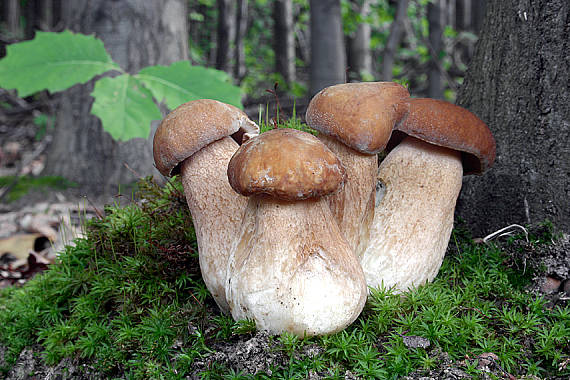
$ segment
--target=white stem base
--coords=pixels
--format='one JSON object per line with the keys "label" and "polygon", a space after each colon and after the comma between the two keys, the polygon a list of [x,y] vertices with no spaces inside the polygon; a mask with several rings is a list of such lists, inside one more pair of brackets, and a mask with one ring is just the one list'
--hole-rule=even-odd
{"label": "white stem base", "polygon": [[385,195],[376,206],[369,244],[361,260],[367,283],[371,287],[378,287],[382,285],[387,288],[393,287],[400,292],[433,280],[440,268],[449,240],[453,224],[454,210],[461,186],[463,169],[459,152],[429,144],[417,139],[408,137],[389,154],[380,165],[377,179],[385,185]]}
{"label": "white stem base", "polygon": [[253,196],[248,204],[239,242],[232,251],[228,266],[226,296],[234,319],[254,319],[257,328],[275,334],[286,331],[300,336],[329,334],[342,330],[356,319],[365,304],[367,293],[363,272],[357,260],[341,235],[337,225],[332,220],[329,208],[324,200],[311,200],[296,202],[285,202]]}

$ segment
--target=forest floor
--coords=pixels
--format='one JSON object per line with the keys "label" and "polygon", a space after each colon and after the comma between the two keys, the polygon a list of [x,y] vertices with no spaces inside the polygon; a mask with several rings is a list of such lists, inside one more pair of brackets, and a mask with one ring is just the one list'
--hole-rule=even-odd
{"label": "forest floor", "polygon": [[[0,287],[23,287],[28,279],[41,273],[53,263],[59,251],[77,237],[83,236],[82,224],[85,220],[102,216],[105,202],[117,204],[132,202],[119,197],[110,197],[98,199],[87,199],[81,195],[81,190],[57,179],[42,181],[41,176],[45,163],[45,155],[50,137],[50,126],[39,109],[33,104],[19,103],[11,107],[18,112],[0,113],[0,179],[4,179],[0,186]],[[525,266],[539,267],[543,269],[532,281],[527,290],[546,299],[545,307],[567,306],[570,298],[570,237],[566,235],[548,245],[542,245],[539,252],[534,246],[522,243],[506,244],[498,243],[507,254],[523,259]],[[215,344],[213,353],[194,363],[195,369],[206,368],[215,362],[242,374],[270,373],[272,368],[286,366],[290,358],[278,347],[280,343],[260,331]],[[65,358],[56,365],[47,366],[42,358],[43,347],[36,345],[23,350],[5,379],[81,379],[106,378],[86,361],[76,358]],[[463,379],[472,377],[462,369],[467,364],[450,360],[447,354],[435,346],[427,351],[437,364],[433,369],[412,372],[405,379]],[[483,378],[514,378],[498,364],[493,353],[477,357]],[[323,348],[317,345],[302,346],[301,356],[321,355]],[[0,368],[4,363],[5,348],[0,346]],[[360,378],[348,370],[344,374],[345,379]],[[318,379],[327,377],[318,373],[313,373],[307,378]],[[23,179],[19,176],[27,176],[38,181]],[[563,364],[570,367],[570,359]]]}

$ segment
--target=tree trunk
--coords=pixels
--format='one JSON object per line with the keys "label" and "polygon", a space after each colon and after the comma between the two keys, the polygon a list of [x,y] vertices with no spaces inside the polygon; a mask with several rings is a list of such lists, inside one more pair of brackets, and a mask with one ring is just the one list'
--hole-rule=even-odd
{"label": "tree trunk", "polygon": [[[108,133],[103,131],[99,119],[89,113],[93,99],[90,94],[93,88],[93,81],[85,85],[74,86],[60,96],[56,130],[48,154],[46,174],[59,175],[80,184],[87,193],[95,195],[108,194],[116,190],[118,185],[134,182],[139,176],[145,176],[153,173],[152,145],[150,140],[136,139],[121,143],[114,141]],[[107,50],[118,64],[129,73],[136,73],[140,69],[149,65],[160,64],[166,65],[178,60],[187,58],[186,6],[183,0],[76,0],[65,5],[63,18],[66,28],[86,34],[93,34],[104,41]],[[133,174],[125,164],[138,174]]]}
{"label": "tree trunk", "polygon": [[310,95],[312,96],[325,87],[346,82],[346,61],[344,47],[340,0],[310,0],[311,51],[310,80]]}
{"label": "tree trunk", "polygon": [[404,27],[404,22],[407,16],[408,0],[399,0],[397,6],[395,17],[390,27],[390,31],[382,57],[382,69],[381,78],[385,81],[392,81],[393,77],[393,69],[394,61],[398,46],[402,38]]}
{"label": "tree trunk", "polygon": [[494,167],[482,177],[465,179],[463,190],[458,203],[457,214],[465,219],[475,234],[486,234],[513,223],[537,223],[549,218],[559,230],[570,232],[570,109],[570,61],[567,56],[570,49],[570,3],[566,0],[488,0],[487,14],[474,56],[458,96],[458,104],[471,110],[489,125],[497,140],[497,159]]}
{"label": "tree trunk", "polygon": [[246,74],[244,41],[247,29],[248,19],[248,4],[247,0],[238,0],[237,4],[236,21],[235,49],[234,54],[235,63],[234,68],[234,76],[238,84],[240,82]]}
{"label": "tree trunk", "polygon": [[471,0],[457,0],[456,9],[456,23],[458,31],[472,31],[472,17]]}
{"label": "tree trunk", "polygon": [[10,40],[19,40],[22,36],[22,29],[20,20],[21,18],[21,8],[19,0],[5,0],[4,5],[5,25],[6,31]]}
{"label": "tree trunk", "polygon": [[296,77],[295,68],[295,49],[293,11],[292,0],[275,0],[274,5],[274,45],[276,72],[280,74],[288,86],[294,81]]}
{"label": "tree trunk", "polygon": [[482,27],[484,19],[485,13],[486,15],[487,0],[473,0],[472,3],[472,23],[474,32],[478,34]]}
{"label": "tree trunk", "polygon": [[435,0],[432,2],[428,3],[427,14],[429,25],[429,39],[431,58],[428,73],[428,97],[436,99],[442,99],[443,95],[442,74],[440,69],[439,58],[443,45],[442,39],[443,29],[441,0]]}
{"label": "tree trunk", "polygon": [[232,75],[232,59],[234,46],[232,46],[235,38],[236,26],[236,15],[235,2],[232,0],[218,0],[218,15],[217,38],[217,43],[216,68]]}
{"label": "tree trunk", "polygon": [[[351,72],[356,73],[357,80],[362,80],[367,77],[373,76],[372,62],[372,58],[370,46],[371,40],[371,25],[367,22],[360,22],[354,35],[348,38],[348,63]],[[352,5],[364,20],[370,14],[370,0],[365,0],[361,1],[351,0]]]}

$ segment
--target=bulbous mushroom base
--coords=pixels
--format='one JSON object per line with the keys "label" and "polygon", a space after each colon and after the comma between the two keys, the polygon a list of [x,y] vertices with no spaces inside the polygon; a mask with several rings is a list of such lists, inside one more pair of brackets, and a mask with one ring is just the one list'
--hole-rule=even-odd
{"label": "bulbous mushroom base", "polygon": [[417,139],[408,137],[387,155],[380,165],[378,178],[385,188],[385,194],[376,207],[369,244],[361,259],[362,265],[368,286],[377,288],[382,285],[387,288],[394,287],[396,291],[400,292],[433,280],[440,268],[449,240],[452,229],[455,205],[461,187],[463,170],[459,152],[429,144]]}
{"label": "bulbous mushroom base", "polygon": [[300,336],[309,335],[322,335],[340,331],[354,321],[360,313],[366,301],[367,290],[362,270],[356,258],[334,222],[327,204],[322,199],[296,202],[288,202],[254,196],[249,200],[239,242],[232,251],[229,262],[226,295],[234,319],[254,319],[257,328],[275,334],[286,331]]}

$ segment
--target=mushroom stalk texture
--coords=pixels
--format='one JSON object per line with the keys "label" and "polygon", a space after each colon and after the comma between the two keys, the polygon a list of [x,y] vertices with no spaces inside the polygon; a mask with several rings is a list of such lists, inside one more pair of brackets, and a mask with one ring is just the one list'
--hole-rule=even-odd
{"label": "mushroom stalk texture", "polygon": [[365,154],[350,148],[335,138],[322,134],[318,137],[341,161],[346,171],[347,182],[341,191],[326,197],[331,211],[341,230],[357,257],[362,255],[368,244],[371,223],[374,215],[376,193],[375,189],[378,166],[378,155]]}
{"label": "mushroom stalk texture", "polygon": [[421,141],[412,137],[408,137],[387,155],[380,165],[378,179],[383,195],[380,191],[371,228],[371,234],[368,247],[361,258],[361,262],[368,286],[373,287],[383,286],[387,288],[394,287],[396,291],[404,291],[432,280],[437,274],[442,262],[452,230],[455,205],[461,188],[463,171],[460,152]]}
{"label": "mushroom stalk texture", "polygon": [[252,196],[248,204],[239,242],[230,257],[228,269],[228,283],[226,295],[232,311],[232,315],[236,320],[248,318],[255,320],[257,328],[278,334],[286,331],[300,336],[329,334],[342,330],[357,318],[365,303],[367,291],[361,267],[334,222],[326,201],[322,199],[297,202],[281,201],[260,196]]}
{"label": "mushroom stalk texture", "polygon": [[236,193],[230,186],[227,180],[227,167],[231,158],[239,146],[231,137],[226,137],[207,146],[181,163],[181,178],[188,206],[192,216],[199,252],[199,262],[204,281],[221,310],[228,313],[229,309],[225,295],[225,286],[227,262],[232,245],[238,235],[248,199]]}

